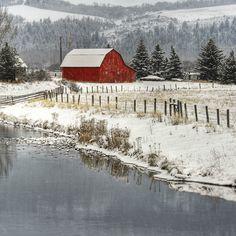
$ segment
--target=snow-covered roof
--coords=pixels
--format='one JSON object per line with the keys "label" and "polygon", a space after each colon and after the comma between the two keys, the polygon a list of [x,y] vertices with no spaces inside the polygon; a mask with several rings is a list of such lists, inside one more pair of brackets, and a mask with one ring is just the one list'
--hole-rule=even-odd
{"label": "snow-covered roof", "polygon": [[100,67],[106,55],[114,49],[111,48],[107,48],[103,49],[75,49],[68,53],[65,57],[61,65],[61,67]]}
{"label": "snow-covered roof", "polygon": [[164,81],[165,79],[161,77],[153,75],[149,75],[145,77],[140,78],[142,79],[140,80],[145,80],[160,81]]}

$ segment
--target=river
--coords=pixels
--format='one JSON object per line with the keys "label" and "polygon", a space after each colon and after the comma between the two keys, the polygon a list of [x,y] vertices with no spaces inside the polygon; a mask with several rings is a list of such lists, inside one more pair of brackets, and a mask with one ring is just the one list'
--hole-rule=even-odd
{"label": "river", "polygon": [[[18,144],[11,142],[0,142],[0,236],[7,236],[143,236],[236,236],[236,203],[216,198],[212,198],[192,193],[178,192],[170,189],[167,184],[157,181],[153,182],[150,177],[135,170],[128,168],[117,161],[113,161],[96,157],[90,158],[75,151],[61,150],[50,146]],[[25,137],[39,137],[45,135],[42,133],[0,126],[0,138]]]}

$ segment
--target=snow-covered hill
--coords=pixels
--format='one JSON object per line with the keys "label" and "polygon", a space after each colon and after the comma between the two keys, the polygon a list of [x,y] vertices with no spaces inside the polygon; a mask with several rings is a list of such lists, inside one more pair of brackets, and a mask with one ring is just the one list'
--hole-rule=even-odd
{"label": "snow-covered hill", "polygon": [[170,18],[175,18],[179,21],[183,22],[184,21],[191,21],[204,20],[213,18],[226,17],[235,17],[236,15],[236,4],[232,4],[234,5],[228,5],[212,7],[199,8],[191,9],[175,10],[165,11],[154,13],[154,14],[167,17]]}
{"label": "snow-covered hill", "polygon": [[59,11],[55,11],[42,9],[37,8],[28,6],[26,5],[16,5],[12,6],[9,6],[8,8],[8,12],[13,15],[15,15],[23,17],[26,21],[30,22],[35,21],[40,21],[41,19],[45,19],[50,18],[52,22],[53,21],[56,21],[63,18],[69,17],[79,19],[81,19],[85,17],[89,17],[93,19],[97,19],[104,20],[104,18],[87,15],[77,14],[68,13]]}
{"label": "snow-covered hill", "polygon": [[152,30],[156,26],[163,26],[165,27],[171,22],[180,27],[184,21],[186,21],[191,24],[195,24],[197,22],[204,25],[208,24],[212,24],[213,22],[218,23],[223,21],[227,18],[231,19],[236,16],[236,4],[231,5],[227,5],[211,7],[199,8],[190,9],[174,10],[159,11],[153,12],[148,12],[144,14],[140,15],[134,15],[128,16],[119,21],[116,21],[116,26],[112,29],[107,30],[103,33],[109,38],[107,39],[114,40],[118,38],[122,38],[126,33],[140,29],[144,31]]}
{"label": "snow-covered hill", "polygon": [[127,6],[131,6],[145,4],[155,4],[157,2],[171,2],[184,1],[182,0],[127,0],[95,0],[97,1],[91,0],[86,0],[88,1],[80,0],[65,0],[73,4],[94,4],[94,2],[95,2],[99,4],[107,4],[116,5]]}

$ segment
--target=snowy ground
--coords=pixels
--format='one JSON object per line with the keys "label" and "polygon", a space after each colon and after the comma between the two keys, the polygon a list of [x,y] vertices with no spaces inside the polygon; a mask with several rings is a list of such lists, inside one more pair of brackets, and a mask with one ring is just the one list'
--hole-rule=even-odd
{"label": "snowy ground", "polygon": [[[1,109],[1,118],[10,122],[15,123],[19,122],[36,127],[46,126],[46,127],[66,133],[69,130],[78,128],[81,123],[81,119],[87,119],[106,120],[109,129],[116,127],[123,129],[127,128],[130,132],[129,142],[133,146],[127,155],[122,154],[116,150],[107,150],[99,148],[96,144],[84,146],[78,143],[78,147],[102,151],[107,154],[117,154],[117,157],[126,163],[156,171],[155,178],[171,181],[176,181],[180,183],[172,182],[172,187],[181,190],[199,192],[213,196],[219,196],[231,200],[236,200],[236,195],[233,189],[227,189],[223,187],[214,188],[206,187],[202,187],[201,183],[208,183],[223,186],[235,186],[236,182],[236,133],[234,128],[227,129],[223,126],[218,126],[213,124],[207,125],[203,122],[196,123],[194,122],[174,124],[169,116],[162,118],[162,122],[156,117],[149,114],[140,116],[139,114],[101,109],[94,107],[81,105],[65,104],[41,101],[33,103],[25,103],[7,107]],[[193,84],[183,83],[178,85],[178,90],[160,91],[161,96],[169,97],[169,93],[173,93],[177,96],[185,96],[188,101],[193,99],[200,103],[208,99],[211,106],[215,106],[222,105],[225,99],[234,104],[235,99],[228,99],[236,90],[234,86],[226,86],[214,85],[213,89],[211,84],[202,84],[199,90],[199,84]],[[123,85],[124,92],[117,92],[117,94],[127,96],[134,96],[133,86],[137,86],[136,96],[144,96],[147,87],[156,89],[164,84],[144,83]],[[157,166],[151,168],[148,164],[148,155],[155,154],[157,158]],[[94,91],[99,85],[85,84],[84,87],[93,86]],[[180,184],[182,180],[190,183],[186,185]],[[147,93],[145,96],[151,96],[152,92]],[[190,86],[192,89],[186,89],[185,86]],[[115,87],[112,88],[113,94],[115,94]],[[194,185],[189,184],[193,182],[199,183]],[[136,154],[138,149],[140,155],[134,155]],[[165,87],[171,86],[169,82]],[[175,87],[175,83],[172,83],[172,87]],[[226,91],[230,91],[230,93],[226,95]],[[127,92],[128,89],[133,92]]]}
{"label": "snowy ground", "polygon": [[44,82],[38,82],[28,83],[30,82],[22,83],[18,83],[20,84],[15,83],[11,84],[7,83],[4,83],[0,82],[0,97],[3,96],[12,96],[23,95],[46,90],[54,89],[59,86],[54,82],[52,81],[46,81]]}
{"label": "snowy ground", "polygon": [[236,3],[231,5],[217,6],[211,7],[197,8],[191,9],[175,10],[163,11],[159,13],[162,17],[163,16],[170,18],[175,18],[181,22],[188,21],[193,21],[204,20],[212,18],[227,17],[234,17],[236,14]]}

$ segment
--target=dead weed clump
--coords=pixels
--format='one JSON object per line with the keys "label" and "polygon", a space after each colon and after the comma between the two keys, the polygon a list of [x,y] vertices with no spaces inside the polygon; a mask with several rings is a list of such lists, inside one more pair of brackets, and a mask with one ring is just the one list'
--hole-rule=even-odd
{"label": "dead weed clump", "polygon": [[121,151],[126,154],[127,154],[131,146],[129,143],[130,132],[127,128],[125,129],[116,128],[112,128],[108,137],[108,144],[109,142],[108,148],[111,149],[117,149]]}
{"label": "dead weed clump", "polygon": [[83,119],[81,119],[81,123],[79,128],[78,130],[79,138],[79,142],[83,144],[91,144],[95,143],[101,148],[110,149],[108,150],[116,149],[120,151],[126,155],[131,147],[129,143],[129,141],[130,132],[128,129],[112,128],[109,132],[107,126],[107,121],[105,120],[101,120],[97,121],[94,119],[87,120]]}
{"label": "dead weed clump", "polygon": [[81,122],[79,129],[79,142],[81,142],[83,144],[87,144],[92,143],[94,137],[95,129],[95,119],[88,120],[82,119]]}

